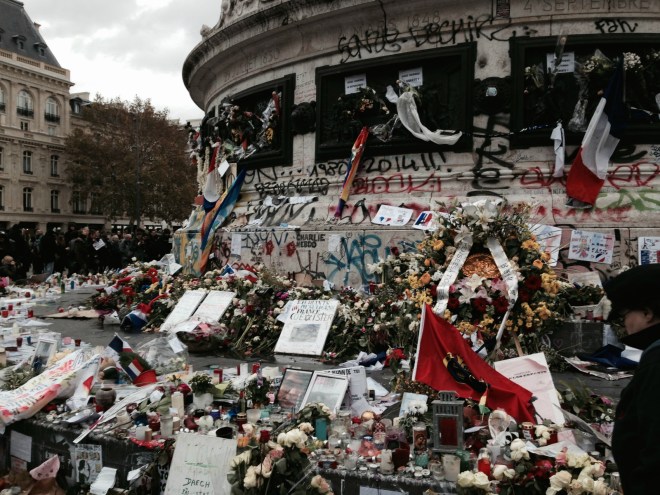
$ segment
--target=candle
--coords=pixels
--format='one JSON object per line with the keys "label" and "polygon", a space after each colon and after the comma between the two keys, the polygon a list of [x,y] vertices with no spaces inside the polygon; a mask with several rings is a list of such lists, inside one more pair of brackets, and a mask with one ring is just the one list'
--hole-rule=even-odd
{"label": "candle", "polygon": [[180,391],[176,391],[171,394],[171,399],[172,407],[177,410],[177,416],[180,418],[184,417],[185,413],[184,396]]}
{"label": "candle", "polygon": [[388,449],[381,450],[380,457],[381,459],[380,472],[384,474],[392,474],[394,471],[394,465],[392,457],[392,451]]}
{"label": "candle", "polygon": [[456,482],[457,479],[460,472],[460,459],[458,456],[450,454],[446,454],[442,456],[442,459],[445,477],[446,480],[452,482]]}

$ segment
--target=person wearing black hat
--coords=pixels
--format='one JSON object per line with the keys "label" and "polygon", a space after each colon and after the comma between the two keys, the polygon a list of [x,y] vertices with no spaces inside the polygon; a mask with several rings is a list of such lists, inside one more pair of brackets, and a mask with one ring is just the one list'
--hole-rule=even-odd
{"label": "person wearing black hat", "polygon": [[612,442],[612,453],[620,473],[623,492],[628,495],[657,493],[657,475],[660,468],[660,421],[658,417],[660,410],[660,264],[638,266],[623,272],[603,287],[612,305],[609,320],[621,318],[627,335],[620,339],[622,343],[643,351],[638,367],[632,379],[622,392],[616,412]]}

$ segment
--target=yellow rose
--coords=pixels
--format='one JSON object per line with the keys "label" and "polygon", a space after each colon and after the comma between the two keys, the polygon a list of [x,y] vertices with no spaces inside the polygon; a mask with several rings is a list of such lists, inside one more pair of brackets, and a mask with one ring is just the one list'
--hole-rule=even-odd
{"label": "yellow rose", "polygon": [[443,249],[444,245],[444,242],[440,239],[438,239],[433,242],[433,249],[435,250],[439,250]]}

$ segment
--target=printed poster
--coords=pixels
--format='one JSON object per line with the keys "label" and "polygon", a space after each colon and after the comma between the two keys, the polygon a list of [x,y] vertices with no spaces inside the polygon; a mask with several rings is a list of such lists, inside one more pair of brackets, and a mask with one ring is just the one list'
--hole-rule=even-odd
{"label": "printed poster", "polygon": [[530,230],[535,236],[543,252],[547,253],[550,257],[548,264],[553,267],[557,265],[559,252],[561,247],[562,228],[540,224],[530,225]]}
{"label": "printed poster", "polygon": [[638,237],[638,261],[640,265],[658,263],[660,259],[660,237]]}
{"label": "printed poster", "polygon": [[372,220],[373,224],[392,226],[403,226],[407,224],[411,218],[413,213],[413,210],[407,208],[403,208],[387,205],[381,205],[376,215]]}
{"label": "printed poster", "polygon": [[103,466],[102,459],[102,445],[78,444],[73,448],[72,459],[76,475],[76,481],[81,484],[91,484],[96,478],[100,472]]}
{"label": "printed poster", "polygon": [[575,230],[572,232],[571,236],[568,259],[608,264],[612,263],[615,239],[613,234]]}
{"label": "printed poster", "polygon": [[290,302],[287,317],[275,348],[275,353],[310,355],[320,356],[322,352],[339,303],[337,300],[296,300]]}

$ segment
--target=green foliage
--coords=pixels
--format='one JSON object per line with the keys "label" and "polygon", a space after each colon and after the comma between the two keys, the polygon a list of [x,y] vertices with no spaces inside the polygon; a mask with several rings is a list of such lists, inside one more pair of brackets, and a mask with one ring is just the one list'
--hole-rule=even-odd
{"label": "green foliage", "polygon": [[198,373],[193,376],[188,382],[194,394],[198,394],[211,393],[214,389],[211,376],[207,374],[203,373]]}
{"label": "green foliage", "polygon": [[94,203],[91,207],[100,211],[108,220],[128,215],[134,221],[138,198],[136,183],[140,183],[139,196],[141,216],[152,219],[158,218],[168,222],[185,219],[190,213],[190,202],[196,192],[195,173],[191,173],[184,152],[186,136],[183,128],[169,121],[166,111],[157,111],[149,101],[137,98],[129,103],[118,99],[108,100],[98,97],[95,102],[85,107],[83,117],[85,126],[76,128],[67,139],[68,162],[67,173],[74,189],[80,193],[83,199],[93,198]]}

